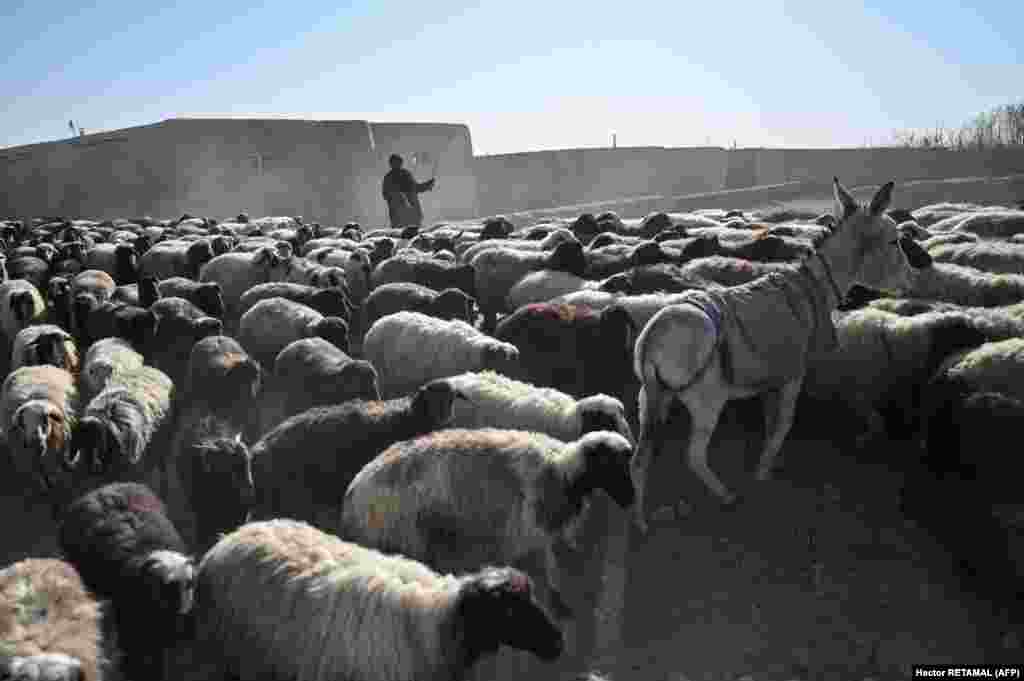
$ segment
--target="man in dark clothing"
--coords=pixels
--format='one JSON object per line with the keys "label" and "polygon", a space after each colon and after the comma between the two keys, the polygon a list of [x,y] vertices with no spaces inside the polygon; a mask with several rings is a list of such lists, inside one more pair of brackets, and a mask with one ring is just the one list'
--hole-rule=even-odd
{"label": "man in dark clothing", "polygon": [[410,226],[422,226],[423,214],[418,194],[432,189],[435,183],[435,177],[423,183],[417,183],[410,171],[403,167],[403,158],[395,153],[388,158],[391,169],[385,176],[382,183],[382,195],[388,206],[389,219],[392,228],[402,228]]}

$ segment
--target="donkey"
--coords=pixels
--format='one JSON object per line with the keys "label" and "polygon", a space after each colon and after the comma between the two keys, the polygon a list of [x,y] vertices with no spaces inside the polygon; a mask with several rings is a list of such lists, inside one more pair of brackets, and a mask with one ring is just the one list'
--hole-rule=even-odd
{"label": "donkey", "polygon": [[662,439],[660,431],[674,397],[690,411],[692,425],[686,452],[689,467],[726,507],[738,501],[707,465],[707,447],[726,401],[763,394],[766,435],[756,479],[769,480],[779,451],[791,427],[809,352],[835,349],[837,343],[831,315],[854,283],[885,292],[897,292],[909,287],[913,270],[931,266],[931,257],[886,215],[894,183],[889,182],[879,189],[866,209],[859,205],[837,179],[833,178],[835,223],[800,263],[743,285],[715,291],[692,291],[684,303],[667,306],[649,320],[635,342],[634,371],[641,384],[639,399],[640,437],[630,468],[636,495],[633,513],[636,526],[644,535],[648,530],[644,501],[648,467]]}

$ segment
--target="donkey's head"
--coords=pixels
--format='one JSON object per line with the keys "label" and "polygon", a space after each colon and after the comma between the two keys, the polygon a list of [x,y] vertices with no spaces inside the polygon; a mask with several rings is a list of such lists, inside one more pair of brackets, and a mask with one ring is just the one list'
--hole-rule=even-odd
{"label": "donkey's head", "polygon": [[860,205],[839,182],[838,178],[834,178],[834,210],[837,223],[831,236],[824,241],[821,248],[833,265],[837,276],[848,287],[856,284],[882,291],[905,292],[911,285],[912,270],[929,267],[933,263],[927,252],[911,238],[902,233],[893,219],[885,213],[890,204],[894,182],[888,182],[878,190],[867,207]]}

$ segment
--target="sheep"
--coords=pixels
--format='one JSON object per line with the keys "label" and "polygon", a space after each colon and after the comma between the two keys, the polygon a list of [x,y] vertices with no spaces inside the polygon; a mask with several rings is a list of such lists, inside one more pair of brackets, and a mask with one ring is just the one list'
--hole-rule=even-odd
{"label": "sheep", "polygon": [[65,277],[53,277],[50,281],[46,293],[46,298],[49,305],[48,315],[48,321],[70,331],[71,327],[71,305],[70,283]]}
{"label": "sheep", "polygon": [[596,287],[598,290],[616,293],[625,293],[636,295],[655,293],[680,293],[687,290],[696,289],[719,288],[718,284],[702,278],[694,273],[692,269],[684,269],[680,266],[668,264],[633,268],[609,278]]}
{"label": "sheep", "polygon": [[613,277],[602,281],[589,280],[566,272],[554,270],[540,270],[530,273],[521,278],[508,292],[505,302],[505,308],[512,311],[517,310],[525,305],[536,303],[542,303],[567,294],[582,290],[598,290]]}
{"label": "sheep", "polygon": [[540,432],[563,441],[572,441],[589,432],[600,430],[617,432],[635,445],[635,440],[626,419],[625,408],[620,400],[603,394],[592,395],[578,400],[555,389],[539,387],[512,379],[492,371],[465,373],[446,379],[463,398],[456,401],[451,427],[465,429],[486,427]]}
{"label": "sheep", "polygon": [[725,286],[735,286],[749,282],[771,272],[782,271],[789,267],[790,263],[770,262],[758,262],[722,256],[713,256],[697,259],[689,262],[681,268],[682,276],[713,282]]}
{"label": "sheep", "polygon": [[463,681],[476,663],[497,653],[502,644],[530,652],[546,662],[558,659],[565,645],[561,631],[534,597],[531,578],[516,569],[491,567],[459,576],[438,574],[424,564],[399,556],[391,556],[341,540],[302,522],[280,519],[248,524],[221,539],[204,557],[198,569],[196,621],[197,637],[208,642],[210,658],[220,661],[223,674],[232,678],[259,679],[283,678],[305,681],[356,679],[363,681]]}
{"label": "sheep", "polygon": [[59,546],[66,560],[74,566],[87,588],[99,597],[111,601],[120,646],[124,653],[124,669],[129,679],[162,679],[166,673],[165,651],[184,633],[185,617],[192,608],[195,567],[178,532],[167,516],[163,502],[146,486],[130,482],[116,482],[92,490],[71,503],[62,516],[58,531]]}
{"label": "sheep", "polygon": [[53,274],[51,264],[45,260],[34,255],[14,256],[9,255],[5,263],[5,268],[8,280],[25,280],[31,283],[40,290],[45,290]]}
{"label": "sheep", "polygon": [[1024,211],[1000,209],[996,207],[988,207],[987,210],[970,214],[955,225],[954,230],[960,232],[968,232],[976,234],[980,237],[1008,238],[1024,231]]}
{"label": "sheep", "polygon": [[313,408],[289,418],[265,434],[251,449],[253,472],[257,495],[253,518],[291,517],[313,522],[327,531],[336,531],[344,489],[364,465],[392,443],[446,427],[451,422],[454,401],[460,396],[446,381],[438,380],[423,386],[412,396],[385,401],[352,400],[341,404]]}
{"label": "sheep", "polygon": [[86,337],[85,324],[90,312],[101,304],[109,300],[113,293],[117,283],[105,272],[97,270],[84,270],[70,280],[71,288],[70,293],[72,302],[71,313],[71,326],[70,331],[81,341]]}
{"label": "sheep", "polygon": [[947,243],[930,248],[929,253],[935,262],[942,262],[974,268],[990,274],[1009,274],[1024,275],[1024,246],[1005,242],[990,241],[972,243],[952,244]]}
{"label": "sheep", "polygon": [[582,277],[586,269],[586,262],[581,245],[577,241],[560,244],[551,252],[533,252],[504,248],[486,250],[473,257],[470,262],[476,273],[475,285],[477,302],[484,317],[484,328],[493,330],[497,314],[507,312],[505,300],[512,287],[524,276],[532,271],[546,269],[563,271]]}
{"label": "sheep", "polygon": [[46,311],[46,304],[36,286],[24,279],[14,279],[0,282],[0,324],[5,335],[8,343],[12,343],[19,332],[28,326],[41,320]]}
{"label": "sheep", "polygon": [[49,365],[23,366],[10,373],[3,384],[0,399],[0,435],[6,442],[14,470],[35,483],[34,491],[48,498],[56,512],[74,484],[63,467],[78,423],[79,395],[74,376],[66,370]]}
{"label": "sheep", "polygon": [[967,306],[989,307],[1007,305],[1024,301],[1024,276],[1013,274],[990,274],[973,268],[947,263],[936,263],[932,266],[915,272],[911,287],[905,294],[909,297],[931,299]]}
{"label": "sheep", "polygon": [[160,280],[179,276],[196,279],[204,265],[219,256],[214,256],[212,245],[208,239],[189,241],[176,239],[156,243],[144,254],[139,258],[137,267],[139,276],[152,276]]}
{"label": "sheep", "polygon": [[240,316],[238,310],[239,302],[244,292],[254,286],[271,281],[279,281],[284,279],[287,269],[287,265],[273,248],[265,247],[251,253],[232,252],[217,256],[201,267],[198,282],[216,282],[220,284],[222,297],[225,307],[225,318],[235,322]]}
{"label": "sheep", "polygon": [[371,363],[364,360],[354,360],[332,343],[321,338],[313,337],[294,341],[281,350],[273,362],[273,377],[265,396],[262,432],[267,432],[288,417],[314,407],[341,403],[351,399],[380,400],[377,373]]}
{"label": "sheep", "polygon": [[475,300],[459,289],[450,288],[439,291],[408,282],[379,285],[365,300],[361,310],[360,325],[361,329],[366,330],[379,318],[400,311],[415,311],[445,320],[459,320],[472,324],[475,319]]}
{"label": "sheep", "polygon": [[158,318],[151,305],[149,309],[108,300],[92,309],[80,332],[80,341],[85,348],[99,340],[110,337],[119,337],[129,341],[135,348],[145,348],[155,337]]}
{"label": "sheep", "polygon": [[220,320],[205,315],[203,311],[184,299],[168,297],[162,298],[151,306],[150,311],[155,315],[157,320],[152,335],[152,340],[143,352],[147,362],[164,372],[179,386],[184,380],[190,354],[194,344],[205,337],[223,334],[223,325]]}
{"label": "sheep", "polygon": [[863,448],[886,430],[890,437],[908,438],[916,431],[923,387],[945,359],[953,353],[980,345],[987,339],[967,315],[954,313],[927,313],[909,317],[901,317],[869,308],[841,315],[836,324],[838,347],[829,352],[813,354],[809,356],[803,390],[811,396],[842,400],[853,414],[862,418],[868,427],[856,440],[856,446]]}
{"label": "sheep", "polygon": [[[314,261],[329,270],[342,269],[344,277],[341,281],[345,282],[346,289],[356,301],[362,301],[370,291],[370,278],[373,267],[369,254],[359,250],[350,251],[335,249],[319,254]],[[332,282],[332,287],[338,284]]]}
{"label": "sheep", "polygon": [[890,298],[882,297],[867,303],[866,307],[877,310],[901,316],[911,316],[931,312],[940,312],[965,311],[969,309],[952,303],[916,298]]}
{"label": "sheep", "polygon": [[136,249],[131,243],[121,242],[117,243],[105,243],[97,244],[85,252],[84,266],[88,269],[104,271],[113,278],[120,285],[136,283],[138,279],[138,271],[137,267],[138,257]]}
{"label": "sheep", "polygon": [[514,226],[503,214],[485,219],[480,232],[480,240],[490,240],[507,238],[514,230]]}
{"label": "sheep", "polygon": [[157,289],[160,297],[177,297],[187,300],[211,317],[220,318],[224,316],[224,303],[221,293],[220,285],[215,282],[200,283],[184,277],[173,277],[157,282]]}
{"label": "sheep", "polygon": [[148,308],[161,297],[157,280],[153,277],[147,276],[140,279],[138,283],[117,286],[111,297],[112,301]]}
{"label": "sheep", "polygon": [[161,484],[165,497],[169,487],[167,445],[172,426],[171,411],[174,389],[171,379],[159,369],[144,365],[135,369],[113,373],[103,389],[85,404],[73,435],[70,451],[63,462],[70,471],[80,471],[109,480],[136,480],[149,476],[159,469],[162,475]]}
{"label": "sheep", "polygon": [[973,392],[995,392],[1020,400],[1024,400],[1024,338],[1013,337],[1005,340],[985,343],[975,348],[954,354],[937,370],[928,389],[940,389],[944,384],[955,383]]}
{"label": "sheep", "polygon": [[450,288],[458,288],[471,298],[476,296],[476,277],[475,268],[468,264],[454,264],[424,255],[411,255],[407,252],[403,252],[382,261],[376,266],[371,274],[371,287],[375,288],[389,283],[406,282],[415,283],[438,291]]}
{"label": "sheep", "polygon": [[349,322],[353,319],[354,307],[344,289],[326,289],[290,282],[269,282],[251,287],[242,295],[238,308],[239,315],[243,315],[254,305],[262,300],[275,297],[284,298],[310,307],[326,317],[339,317]]}
{"label": "sheep", "polygon": [[579,550],[577,534],[589,508],[591,494],[602,488],[623,510],[635,502],[628,466],[634,448],[621,434],[605,431],[590,432],[568,443],[537,432],[485,428],[480,430],[448,429],[395,443],[366,465],[351,482],[344,494],[340,536],[370,548],[405,555],[445,571],[470,570],[489,563],[513,564],[543,553],[552,607],[561,618],[571,614],[561,594],[561,580],[553,546],[557,543]]}
{"label": "sheep", "polygon": [[16,681],[101,681],[105,678],[116,678],[116,657],[111,638],[104,635],[103,606],[86,587],[76,570],[66,561],[50,558],[29,558],[0,569],[0,632],[4,633],[0,645],[0,678]]}
{"label": "sheep", "polygon": [[535,241],[530,241],[519,239],[490,239],[474,243],[460,244],[456,246],[456,253],[463,262],[471,262],[476,256],[485,251],[500,248],[510,248],[535,252],[552,251],[563,243],[578,243],[579,241],[573,234],[571,230],[563,228],[555,228],[542,239]]}
{"label": "sheep", "polygon": [[969,232],[947,232],[935,234],[921,241],[920,245],[928,251],[937,246],[944,244],[952,244],[977,243],[979,240],[978,236]]}
{"label": "sheep", "polygon": [[80,376],[84,398],[90,399],[104,389],[113,375],[124,372],[132,372],[143,366],[144,360],[142,354],[135,350],[130,342],[122,338],[112,337],[99,340],[91,345],[85,355]]}
{"label": "sheep", "polygon": [[181,523],[184,533],[192,539],[191,544],[201,553],[208,549],[221,533],[229,532],[246,521],[256,499],[250,452],[243,438],[243,430],[239,422],[219,413],[210,413],[197,405],[189,405],[181,417],[172,441],[171,451],[178,484],[183,493],[186,504],[192,515],[191,522]]}
{"label": "sheep", "polygon": [[417,312],[403,311],[380,318],[366,332],[363,343],[363,356],[377,369],[381,394],[385,399],[409,393],[431,380],[469,371],[493,369],[504,373],[518,361],[519,351],[514,345],[500,341],[483,333],[467,323],[456,320],[445,321]]}
{"label": "sheep", "polygon": [[636,266],[642,266],[674,261],[677,257],[664,249],[655,241],[644,241],[637,245],[614,244],[596,249],[589,247],[585,253],[586,263],[585,276],[592,279],[605,278]]}
{"label": "sheep", "polygon": [[23,328],[14,339],[10,367],[12,371],[24,366],[47,364],[67,370],[73,375],[77,375],[80,368],[80,357],[75,343],[70,334],[58,326],[50,324],[39,324]]}
{"label": "sheep", "polygon": [[270,298],[258,302],[240,318],[238,341],[265,367],[272,368],[274,359],[281,350],[294,340],[317,336],[329,341],[344,352],[348,352],[348,326],[344,320],[338,317],[325,317],[310,307],[282,298]]}
{"label": "sheep", "polygon": [[198,340],[191,349],[183,385],[182,401],[192,406],[201,406],[204,411],[234,415],[237,421],[244,422],[255,406],[254,402],[260,393],[262,382],[262,372],[259,366],[249,355],[240,343],[232,338],[220,335],[214,335]]}

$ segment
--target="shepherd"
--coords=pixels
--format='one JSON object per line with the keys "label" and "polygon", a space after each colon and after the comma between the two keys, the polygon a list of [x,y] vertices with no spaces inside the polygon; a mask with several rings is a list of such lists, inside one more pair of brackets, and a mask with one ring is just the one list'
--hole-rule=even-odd
{"label": "shepherd", "polygon": [[422,208],[418,197],[418,193],[433,190],[436,177],[422,183],[417,183],[411,172],[403,167],[403,158],[397,154],[390,154],[389,161],[391,169],[384,177],[382,183],[382,195],[388,206],[389,218],[391,227],[399,229],[412,226],[422,227],[423,215]]}

